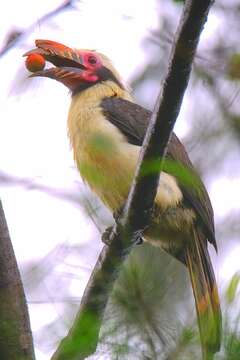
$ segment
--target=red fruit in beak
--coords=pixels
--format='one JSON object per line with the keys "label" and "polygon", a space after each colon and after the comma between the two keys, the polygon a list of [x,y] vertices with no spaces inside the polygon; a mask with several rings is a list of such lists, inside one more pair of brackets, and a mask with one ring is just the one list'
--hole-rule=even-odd
{"label": "red fruit in beak", "polygon": [[25,62],[26,67],[29,71],[34,73],[35,72],[43,70],[45,66],[45,60],[43,56],[39,54],[33,54],[35,53],[28,55]]}

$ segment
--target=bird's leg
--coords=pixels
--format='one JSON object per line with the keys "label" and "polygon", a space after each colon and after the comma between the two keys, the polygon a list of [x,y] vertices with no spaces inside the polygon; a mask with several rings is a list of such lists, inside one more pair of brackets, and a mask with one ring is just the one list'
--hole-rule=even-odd
{"label": "bird's leg", "polygon": [[110,239],[110,235],[113,229],[113,226],[110,226],[106,228],[103,233],[101,237],[101,239],[104,244],[109,246],[111,243]]}
{"label": "bird's leg", "polygon": [[[113,212],[113,217],[116,222],[118,221],[118,220],[121,216],[123,212],[124,206],[120,206],[119,209]],[[139,234],[135,234],[134,237],[134,241],[135,245],[141,245],[143,243],[143,239],[142,238]]]}
{"label": "bird's leg", "polygon": [[[103,243],[109,246],[111,243],[110,238],[109,238],[111,233],[113,229],[113,226],[109,226],[111,227],[107,227],[104,231],[101,238]],[[114,212],[113,213],[113,217],[116,223],[118,221],[122,214],[123,210],[123,206],[122,205],[119,209]],[[137,245],[141,245],[143,242],[142,236],[140,234],[136,233],[134,235],[134,244]]]}
{"label": "bird's leg", "polygon": [[[113,226],[110,226],[106,228],[103,233],[101,239],[104,244],[109,246],[111,243],[110,239],[110,235],[113,229]],[[113,212],[113,217],[115,221],[116,222],[117,222],[121,215],[123,210],[123,206],[122,205],[119,209]]]}
{"label": "bird's leg", "polygon": [[121,216],[123,212],[124,206],[120,206],[118,209],[113,212],[113,217],[116,222],[118,221],[118,220]]}

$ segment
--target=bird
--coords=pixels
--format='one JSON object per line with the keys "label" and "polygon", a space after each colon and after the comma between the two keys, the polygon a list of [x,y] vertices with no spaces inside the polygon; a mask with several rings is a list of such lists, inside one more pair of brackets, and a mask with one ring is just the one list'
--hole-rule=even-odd
{"label": "bird", "polygon": [[[129,88],[124,82],[108,57],[94,50],[71,48],[53,40],[35,40],[36,47],[23,55],[39,54],[49,63],[54,66],[33,73],[31,77],[45,77],[53,79],[65,85],[70,91],[72,97],[67,121],[69,137],[76,165],[83,180],[113,214],[117,214],[124,205],[127,198],[136,168],[141,147],[151,116],[150,111],[135,103],[134,99]],[[183,181],[176,171],[172,171],[168,168],[163,168],[160,177],[149,227],[144,231],[143,240],[155,246],[160,247],[187,267],[190,277],[195,303],[202,350],[202,356],[204,360],[213,359],[215,353],[221,349],[222,320],[220,303],[217,285],[208,249],[208,243],[212,244],[217,252],[217,246],[214,225],[214,215],[210,199],[206,189],[200,177],[194,168],[184,146],[173,131],[170,138],[166,154],[166,162],[177,164],[184,169],[193,177],[195,186]]]}

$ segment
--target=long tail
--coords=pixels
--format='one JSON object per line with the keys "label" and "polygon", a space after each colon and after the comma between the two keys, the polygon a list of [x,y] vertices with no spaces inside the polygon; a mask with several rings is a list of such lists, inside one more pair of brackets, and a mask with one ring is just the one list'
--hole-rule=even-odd
{"label": "long tail", "polygon": [[221,342],[221,335],[222,327],[221,312],[218,293],[217,286],[211,262],[207,248],[206,240],[200,229],[198,230],[194,230],[193,239],[186,249],[185,258],[191,280],[194,295],[199,327],[201,342],[202,346],[203,360],[209,360],[213,359],[213,355],[220,350]]}

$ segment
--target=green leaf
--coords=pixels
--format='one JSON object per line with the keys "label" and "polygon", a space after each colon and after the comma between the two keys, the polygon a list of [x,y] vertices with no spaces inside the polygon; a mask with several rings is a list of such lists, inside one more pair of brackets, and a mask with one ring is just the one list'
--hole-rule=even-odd
{"label": "green leaf", "polygon": [[194,329],[192,328],[187,327],[183,329],[181,336],[181,341],[182,345],[186,346],[190,344],[196,335]]}
{"label": "green leaf", "polygon": [[235,53],[235,55],[234,53],[230,59],[229,58],[227,73],[229,77],[233,80],[239,80],[240,78],[240,53]]}
{"label": "green leaf", "polygon": [[235,332],[230,332],[230,333],[225,335],[224,342],[225,355],[224,359],[229,360],[239,360],[240,358],[240,340],[239,335]]}
{"label": "green leaf", "polygon": [[[194,170],[181,164],[179,162],[167,159],[164,159],[163,167],[162,170],[167,173],[173,176],[177,179],[179,183],[187,187],[194,189],[196,192],[201,193],[202,185],[202,184],[199,177],[194,171]],[[142,175],[145,176],[150,175],[158,171],[160,166],[161,166],[161,162],[158,158],[157,160],[153,159],[154,160],[148,160],[144,165]]]}
{"label": "green leaf", "polygon": [[240,274],[236,273],[237,274],[234,274],[230,282],[226,292],[226,299],[229,304],[233,302],[236,296],[237,291],[240,279]]}
{"label": "green leaf", "polygon": [[66,359],[79,360],[84,359],[88,356],[95,352],[97,346],[98,338],[98,333],[100,325],[98,316],[89,309],[81,313],[77,323],[75,323],[75,327],[71,329],[71,331],[61,342],[58,352],[59,359],[68,360]]}

